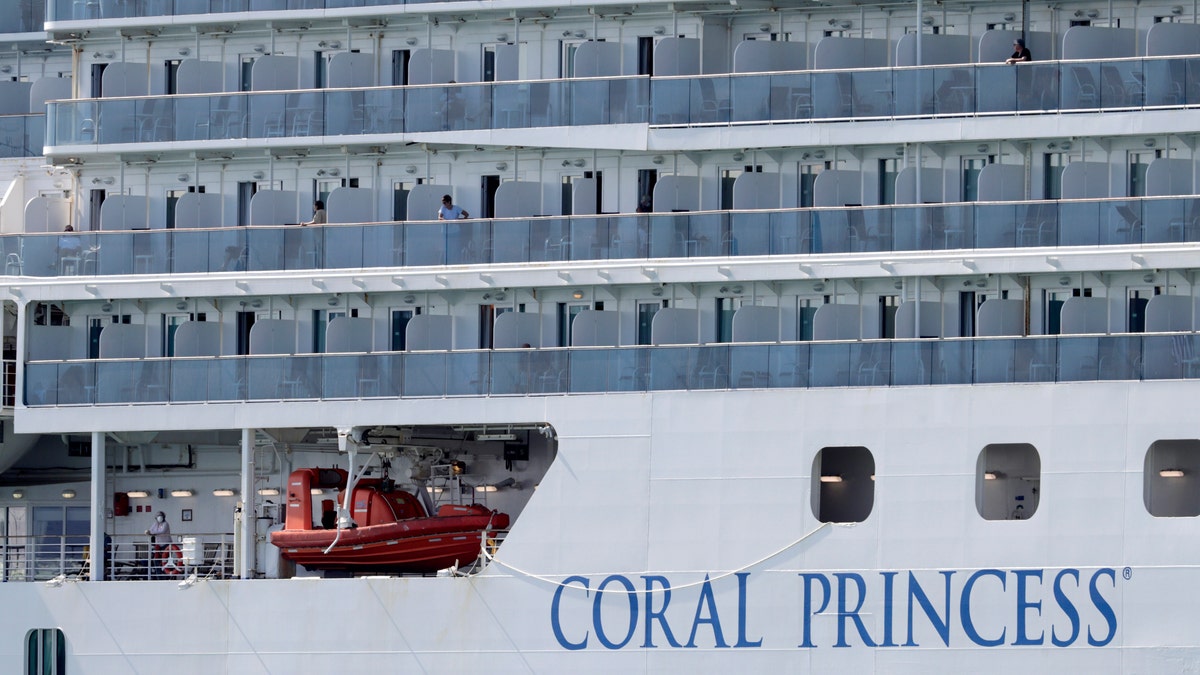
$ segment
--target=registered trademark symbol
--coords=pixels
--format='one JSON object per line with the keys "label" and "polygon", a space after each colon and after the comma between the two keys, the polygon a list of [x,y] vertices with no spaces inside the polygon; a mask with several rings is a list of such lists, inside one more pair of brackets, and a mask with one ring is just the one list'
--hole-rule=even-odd
{"label": "registered trademark symbol", "polygon": [[1124,567],[1122,571],[1122,575],[1125,580],[1131,579],[1132,571],[1130,567]]}

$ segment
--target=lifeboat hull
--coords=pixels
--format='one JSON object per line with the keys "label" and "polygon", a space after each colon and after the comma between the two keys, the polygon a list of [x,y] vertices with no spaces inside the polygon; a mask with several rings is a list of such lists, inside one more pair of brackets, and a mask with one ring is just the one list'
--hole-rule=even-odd
{"label": "lifeboat hull", "polygon": [[[337,530],[281,530],[271,534],[271,543],[280,548],[282,557],[311,569],[326,570],[371,571],[401,573],[430,573],[456,565],[466,565],[478,558],[485,537],[493,537],[496,530],[507,528],[508,515],[488,513],[475,515],[423,517],[390,523],[343,529],[339,538]],[[323,553],[337,538],[337,543],[329,553]]]}

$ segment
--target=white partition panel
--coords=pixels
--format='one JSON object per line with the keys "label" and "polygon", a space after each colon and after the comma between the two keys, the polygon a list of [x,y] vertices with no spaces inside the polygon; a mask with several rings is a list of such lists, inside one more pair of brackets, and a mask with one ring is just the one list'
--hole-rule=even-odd
{"label": "white partition panel", "polygon": [[327,223],[367,223],[376,221],[374,213],[376,196],[374,190],[369,188],[359,188],[339,187],[332,191],[326,201]]}
{"label": "white partition panel", "polygon": [[368,87],[376,85],[375,70],[375,55],[370,53],[350,52],[339,52],[330,58],[328,66],[328,87],[335,88]]}
{"label": "white partition panel", "polygon": [[174,353],[176,357],[214,357],[220,355],[220,331],[221,325],[217,322],[187,321],[177,326],[174,338]]}
{"label": "white partition panel", "polygon": [[824,37],[817,43],[813,57],[813,69],[840,69],[888,66],[889,41],[884,39],[841,37]]}
{"label": "white partition panel", "polygon": [[453,317],[448,315],[437,315],[422,314],[413,317],[406,326],[406,351],[439,350],[448,350],[452,348],[453,342]]}
{"label": "white partition panel", "polygon": [[[1,80],[0,85],[0,115],[21,115],[30,113],[32,83],[7,80]],[[36,112],[44,112],[40,108]]]}
{"label": "white partition panel", "polygon": [[1108,332],[1108,299],[1100,297],[1071,297],[1064,302],[1060,311],[1060,334],[1102,334]]}
{"label": "white partition panel", "polygon": [[969,37],[965,35],[926,34],[922,36],[922,55],[918,61],[916,50],[917,34],[910,33],[903,36],[897,43],[895,66],[964,64],[971,62],[971,42]]}
{"label": "white partition panel", "polygon": [[73,332],[70,326],[55,326],[33,325],[28,327],[27,352],[29,361],[48,360],[62,360],[69,359],[74,357],[71,350]]}
{"label": "white partition panel", "polygon": [[434,49],[417,49],[412,52],[409,64],[409,85],[436,84],[445,84],[454,80],[455,62],[455,54],[454,50]]}
{"label": "white partition panel", "polygon": [[293,320],[275,319],[259,319],[253,325],[250,332],[250,354],[296,354],[297,321]]}
{"label": "white partition panel", "polygon": [[654,51],[653,67],[655,76],[695,75],[700,74],[700,56],[701,40],[693,38],[665,37],[657,42]]}
{"label": "white partition panel", "polygon": [[524,347],[525,345],[534,346],[539,346],[540,342],[541,328],[540,316],[534,313],[516,312],[507,312],[496,317],[493,332],[493,347],[499,349],[508,349]]}
{"label": "white partition panel", "polygon": [[524,50],[522,45],[509,43],[496,45],[495,50],[495,75],[496,81],[513,81],[523,79],[522,67],[524,63],[522,56]]}
{"label": "white partition panel", "polygon": [[861,309],[859,305],[837,304],[826,304],[819,306],[813,316],[813,340],[842,340],[859,339],[861,335],[860,328],[861,321],[860,316]]}
{"label": "white partition panel", "polygon": [[572,215],[593,215],[598,213],[597,206],[598,197],[597,190],[598,186],[595,178],[576,178],[572,184]]}
{"label": "white partition panel", "polygon": [[536,182],[522,181],[508,181],[500,184],[495,194],[495,218],[520,218],[536,216],[544,213],[541,206],[541,184]]}
{"label": "white partition panel", "polygon": [[917,196],[917,183],[918,167],[906,167],[898,172],[895,181],[895,204],[941,203],[949,200],[945,198],[945,185],[955,177],[951,172],[930,168],[920,169],[921,195]]}
{"label": "white partition panel", "polygon": [[651,344],[656,345],[689,344],[698,344],[699,340],[698,327],[699,311],[694,309],[672,308],[664,308],[656,312],[652,320],[651,333]]}
{"label": "white partition panel", "polygon": [[1063,169],[1061,179],[1061,198],[1066,199],[1088,199],[1105,198],[1111,196],[1109,187],[1111,174],[1111,167],[1105,162],[1089,162],[1077,161],[1069,164]]}
{"label": "white partition panel", "polygon": [[147,81],[147,69],[145,63],[121,62],[108,63],[102,74],[102,89],[104,97],[143,96],[148,94]]}
{"label": "white partition panel", "polygon": [[613,77],[621,75],[621,44],[617,42],[609,42],[589,41],[579,45],[575,53],[573,77],[581,78],[590,77]]}
{"label": "white partition panel", "polygon": [[117,359],[144,358],[146,354],[145,344],[146,336],[146,326],[142,324],[107,324],[102,328],[99,340],[99,357],[105,359]]}
{"label": "white partition panel", "polygon": [[[977,54],[978,63],[1002,63],[1014,53],[1013,41],[1022,37],[1022,33],[1018,31],[988,30],[981,35]],[[1054,34],[1047,32],[1032,31],[1024,35],[1026,45],[1035,61],[1050,60],[1054,58]]]}
{"label": "white partition panel", "polygon": [[100,230],[134,230],[149,229],[148,212],[148,202],[146,196],[124,195],[109,195],[101,205],[100,222]]}
{"label": "white partition panel", "polygon": [[264,225],[275,225],[296,224],[300,222],[297,203],[297,193],[293,191],[269,190],[259,190],[252,198],[250,203],[249,224],[253,226]]}
{"label": "white partition panel", "polygon": [[339,317],[330,321],[326,329],[326,353],[364,353],[373,351],[372,320],[368,318],[346,317]]}
{"label": "white partition panel", "polygon": [[177,94],[219,93],[223,91],[223,64],[218,61],[203,61],[196,59],[186,59],[181,61],[177,73]]}
{"label": "white partition panel", "polygon": [[1145,55],[1150,57],[1200,54],[1200,25],[1193,23],[1159,22],[1150,27],[1145,36]]}
{"label": "white partition panel", "polygon": [[576,315],[571,326],[571,346],[591,346],[614,347],[619,346],[619,313],[615,311],[583,310]]}
{"label": "white partition panel", "polygon": [[47,101],[71,98],[72,79],[63,77],[44,77],[32,82],[29,93],[29,111],[43,111]]}
{"label": "white partition panel", "polygon": [[759,173],[741,173],[735,179],[733,189],[733,209],[779,209],[781,202],[780,173]]}
{"label": "white partition panel", "polygon": [[756,306],[743,306],[735,312],[732,324],[732,342],[779,342],[780,309],[776,307]]}
{"label": "white partition panel", "polygon": [[1024,301],[1020,299],[988,299],[979,307],[977,317],[977,336],[1022,336],[1025,331],[1024,308]]}
{"label": "white partition panel", "polygon": [[820,207],[841,206],[848,204],[863,204],[863,174],[857,171],[841,170],[827,170],[818,174],[814,181],[813,188],[813,196],[814,206]]}
{"label": "white partition panel", "polygon": [[1137,30],[1092,26],[1076,26],[1068,29],[1063,36],[1062,60],[1088,59],[1123,58],[1136,56],[1136,48]]}
{"label": "white partition panel", "polygon": [[895,337],[899,339],[926,338],[945,337],[944,329],[954,325],[953,306],[933,301],[920,301],[920,332],[916,328],[918,303],[914,301],[904,301],[898,306],[895,321]]}
{"label": "white partition panel", "polygon": [[803,70],[807,68],[807,43],[801,42],[758,40],[744,40],[735,47],[733,55],[733,71],[738,73]]}
{"label": "white partition panel", "polygon": [[985,166],[980,172],[978,178],[977,193],[979,201],[1018,201],[1026,198],[1026,171],[1024,165],[992,163]]}
{"label": "white partition panel", "polygon": [[419,221],[436,220],[441,204],[441,200],[444,195],[450,194],[456,203],[469,211],[473,211],[475,207],[464,204],[455,197],[453,187],[448,185],[421,184],[413,187],[409,194],[407,211],[409,220]]}
{"label": "white partition panel", "polygon": [[1194,161],[1190,159],[1175,159],[1163,157],[1152,160],[1147,168],[1145,178],[1145,195],[1152,196],[1189,195],[1194,193],[1193,182]]}
{"label": "white partition panel", "polygon": [[659,212],[682,211],[694,211],[700,208],[700,182],[698,176],[663,176],[655,183],[653,198],[654,211]]}
{"label": "white partition panel", "polygon": [[222,223],[221,214],[221,195],[217,193],[203,193],[189,192],[180,196],[176,205],[174,226],[176,229],[220,227]]}
{"label": "white partition panel", "polygon": [[1145,308],[1145,332],[1163,332],[1190,331],[1194,329],[1194,319],[1196,315],[1193,297],[1182,295],[1157,295],[1150,298]]}
{"label": "white partition panel", "polygon": [[60,197],[35,197],[27,202],[24,212],[24,231],[28,233],[51,232],[62,232],[70,221],[71,202],[66,198]]}
{"label": "white partition panel", "polygon": [[287,90],[294,90],[300,87],[299,69],[300,61],[298,57],[273,55],[268,55],[255,59],[251,72],[251,90],[256,91]]}

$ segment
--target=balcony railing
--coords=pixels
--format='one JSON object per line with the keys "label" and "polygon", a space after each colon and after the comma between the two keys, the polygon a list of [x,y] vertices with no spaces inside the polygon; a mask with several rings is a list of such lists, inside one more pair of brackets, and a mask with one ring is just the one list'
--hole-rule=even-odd
{"label": "balcony railing", "polygon": [[1112,245],[1200,241],[1200,197],[981,203],[760,211],[729,211],[515,219],[405,222],[304,227],[243,227],[0,235],[0,255],[4,255],[6,275],[40,277],[202,273],[247,271],[378,268],[543,262],[781,255]]}
{"label": "balcony railing", "polygon": [[1008,115],[1016,113],[1152,109],[1200,104],[1200,58],[1177,57],[1021,64],[1015,67],[993,64],[659,78],[634,77],[369,88],[75,100],[50,103],[50,146],[173,142],[282,137],[340,136],[639,123],[662,126],[752,124],[945,116]]}
{"label": "balcony railing", "polygon": [[[222,578],[231,577],[233,572],[233,535],[228,533],[174,535],[173,548],[154,551],[146,536],[126,535],[109,535],[105,544],[105,580],[131,580],[180,579],[194,571],[201,577]],[[0,582],[47,581],[59,576],[73,580],[90,580],[91,551],[90,538],[87,534],[30,536],[4,536],[0,533]],[[194,553],[192,558],[182,558],[185,549]],[[185,538],[190,540],[190,545],[184,546]]]}
{"label": "balcony railing", "polygon": [[56,21],[85,20],[190,15],[216,13],[318,9],[329,9],[420,4],[431,4],[451,0],[53,0],[49,7],[51,13],[47,20]]}
{"label": "balcony railing", "polygon": [[19,33],[42,32],[44,23],[47,13],[47,0],[21,0],[17,2],[9,3],[5,10],[0,16],[0,34]]}
{"label": "balcony railing", "polygon": [[1051,337],[898,340],[600,348],[498,350],[198,358],[32,362],[26,365],[25,404],[32,407],[84,405],[535,395],[694,390],[1056,382],[1200,378],[1200,333]]}
{"label": "balcony railing", "polygon": [[44,143],[46,116],[40,113],[27,115],[8,115],[0,116],[0,158],[33,157],[42,156]]}

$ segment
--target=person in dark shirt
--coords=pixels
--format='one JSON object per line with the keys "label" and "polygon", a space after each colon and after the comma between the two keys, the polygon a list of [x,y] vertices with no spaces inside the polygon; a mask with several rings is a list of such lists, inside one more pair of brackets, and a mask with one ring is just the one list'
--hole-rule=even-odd
{"label": "person in dark shirt", "polygon": [[1016,39],[1013,44],[1014,48],[1014,53],[1004,62],[1007,64],[1014,64],[1020,62],[1027,62],[1032,61],[1031,51],[1026,47],[1024,39]]}

